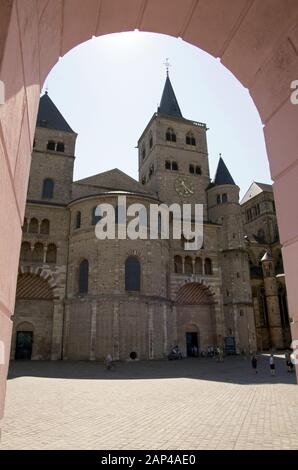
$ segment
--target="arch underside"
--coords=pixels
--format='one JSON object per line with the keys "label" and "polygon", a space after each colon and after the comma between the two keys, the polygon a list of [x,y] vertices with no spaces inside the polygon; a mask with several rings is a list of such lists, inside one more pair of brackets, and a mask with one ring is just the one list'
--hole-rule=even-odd
{"label": "arch underside", "polygon": [[188,305],[213,304],[213,295],[209,288],[203,284],[195,283],[189,283],[184,285],[179,289],[177,293],[176,300],[177,304],[184,305]]}
{"label": "arch underside", "polygon": [[215,314],[213,294],[208,286],[198,283],[189,283],[180,287],[176,296],[177,320],[177,327],[178,341],[182,350],[185,355],[189,354],[187,347],[188,337],[190,334],[195,335],[199,352],[203,350],[207,350],[208,346],[216,346],[216,333]]}
{"label": "arch underside", "polygon": [[50,285],[48,280],[42,277],[37,273],[26,272],[19,274],[18,278],[16,302],[14,315],[11,354],[11,359],[20,358],[17,352],[18,348],[18,332],[31,332],[33,341],[32,346],[32,354],[30,358],[37,359],[48,360],[51,356],[53,323],[54,299],[54,290]]}
{"label": "arch underside", "polygon": [[[3,222],[1,235],[0,266],[5,266],[5,274],[1,278],[0,338],[8,351],[12,326],[10,318],[13,314],[15,298],[14,291],[17,281],[18,251],[20,243],[32,146],[41,86],[52,67],[67,51],[92,37],[120,31],[138,30],[156,32],[179,37],[221,59],[222,63],[248,88],[264,124],[264,131],[274,189],[285,268],[290,316],[292,317],[292,333],[294,338],[298,338],[297,286],[298,218],[288,216],[295,213],[298,197],[297,132],[298,106],[293,106],[289,98],[291,81],[297,79],[298,49],[298,32],[297,27],[298,3],[290,0],[279,1],[223,0],[218,1],[168,0],[158,1],[128,0],[103,0],[84,2],[80,0],[20,2],[1,2],[0,27],[4,40],[0,42],[0,56],[1,78],[5,84],[5,104],[0,106],[1,127],[0,144],[1,172],[4,176],[0,189],[0,217]],[[0,380],[0,419],[3,413],[3,408],[8,361],[5,361]]]}
{"label": "arch underside", "polygon": [[17,290],[16,295],[17,299],[34,299],[53,300],[53,291],[46,280],[43,279],[35,274],[28,273],[24,273],[19,275],[17,286]]}

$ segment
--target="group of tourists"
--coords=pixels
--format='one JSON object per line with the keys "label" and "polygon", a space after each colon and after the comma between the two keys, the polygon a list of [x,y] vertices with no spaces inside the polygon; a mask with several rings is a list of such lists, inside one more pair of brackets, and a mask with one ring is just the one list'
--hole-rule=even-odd
{"label": "group of tourists", "polygon": [[[214,348],[209,345],[205,353],[203,349],[200,353],[200,357],[214,357],[219,362],[223,362],[224,358],[223,350],[219,347]],[[294,372],[294,356],[288,352],[286,352],[285,357],[286,362],[287,372]],[[182,359],[183,357],[178,345],[175,345],[171,350],[168,356],[169,359]],[[275,376],[276,371],[275,362],[275,358],[273,354],[270,354],[268,362],[270,372],[271,376]],[[253,371],[257,374],[258,372],[258,356],[254,353],[251,357],[251,363]],[[105,366],[107,370],[111,370],[113,365],[113,360],[111,354],[107,354],[105,361]],[[195,345],[192,349],[192,354],[194,357],[198,357],[199,353],[198,349]]]}
{"label": "group of tourists", "polygon": [[[293,358],[289,352],[286,352],[285,356],[286,362],[287,371],[289,372],[293,372],[294,370],[294,362]],[[275,358],[273,354],[270,354],[268,364],[269,364],[270,374],[271,376],[275,376],[276,371],[275,362]],[[256,374],[258,373],[258,359],[256,354],[252,354],[251,361],[252,367]]]}
{"label": "group of tourists", "polygon": [[208,346],[206,350],[202,349],[200,352],[200,356],[202,357],[211,358],[215,358],[217,361],[222,362],[223,362],[224,358],[224,353],[223,348],[221,348],[218,346],[214,347],[212,346]]}

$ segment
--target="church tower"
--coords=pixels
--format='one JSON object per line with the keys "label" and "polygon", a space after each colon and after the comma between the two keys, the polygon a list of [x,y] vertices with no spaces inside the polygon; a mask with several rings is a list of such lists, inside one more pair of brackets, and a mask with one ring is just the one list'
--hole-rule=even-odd
{"label": "church tower", "polygon": [[225,332],[226,338],[232,337],[235,338],[235,349],[237,353],[244,352],[251,352],[256,351],[256,342],[254,316],[253,312],[250,281],[249,265],[247,252],[245,246],[244,233],[241,212],[241,207],[239,203],[239,188],[235,183],[222,158],[220,157],[214,180],[210,185],[207,191],[208,195],[208,206],[209,220],[213,223],[221,225],[219,244],[220,248],[219,259],[219,263],[221,267],[222,279],[222,296],[226,330]]}
{"label": "church tower", "polygon": [[27,197],[29,201],[42,201],[43,203],[66,204],[70,201],[73,177],[73,173],[75,145],[77,135],[71,128],[46,92],[40,99],[33,149],[28,193]]}
{"label": "church tower", "polygon": [[242,220],[241,208],[239,202],[239,188],[235,183],[221,156],[220,157],[214,180],[208,187],[208,204],[209,220],[214,223],[218,223],[223,225],[221,245],[224,249],[230,250],[244,248],[244,234]]}
{"label": "church tower", "polygon": [[155,192],[161,201],[168,204],[175,203],[199,203],[204,204],[205,218],[207,217],[206,204],[206,189],[210,182],[206,133],[207,129],[206,124],[186,119],[183,117],[169,77],[168,72],[160,104],[157,111],[152,117],[138,142],[139,160],[139,181],[149,189]]}
{"label": "church tower", "polygon": [[[68,256],[70,216],[70,212],[67,207],[71,199],[75,144],[77,135],[71,128],[46,92],[40,100],[33,146],[32,158],[26,208],[23,227],[23,236],[20,257],[20,274],[18,280],[15,314],[16,321],[14,329],[12,355],[21,358],[24,353],[26,358],[53,360],[62,359],[62,337],[63,333],[66,283],[66,279],[68,268]],[[18,342],[19,333],[26,324],[28,346],[26,351],[22,353],[22,343]]]}

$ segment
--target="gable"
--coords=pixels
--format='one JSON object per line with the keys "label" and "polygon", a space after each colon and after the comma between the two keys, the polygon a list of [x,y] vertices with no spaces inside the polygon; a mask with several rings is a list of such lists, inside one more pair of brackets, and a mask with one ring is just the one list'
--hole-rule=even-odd
{"label": "gable", "polygon": [[272,186],[273,185],[254,182],[253,182],[243,197],[240,203],[242,205],[255,197],[259,194],[263,192],[271,192],[273,191]]}
{"label": "gable", "polygon": [[75,184],[80,185],[86,185],[101,189],[108,190],[114,190],[118,191],[120,190],[134,192],[144,193],[148,193],[148,190],[140,183],[117,168],[106,172],[102,173],[76,181]]}

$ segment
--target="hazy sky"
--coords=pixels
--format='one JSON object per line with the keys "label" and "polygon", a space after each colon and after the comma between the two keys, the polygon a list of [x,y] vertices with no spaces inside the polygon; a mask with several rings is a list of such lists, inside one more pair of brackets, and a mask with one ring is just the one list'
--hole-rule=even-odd
{"label": "hazy sky", "polygon": [[207,134],[209,154],[210,174],[213,179],[220,152],[235,181],[241,189],[242,196],[252,181],[271,182],[261,122],[254,104],[247,91],[238,81],[220,62],[201,50],[181,40],[164,35],[136,32],[107,35],[93,39],[71,50],[51,71],[45,83],[48,88],[49,95],[78,136],[76,149],[75,180],[117,167],[137,179],[138,175],[137,154],[136,144],[139,137],[159,104],[166,76],[164,63],[167,56],[172,66],[170,70],[170,78],[184,118],[207,123],[209,130]]}

